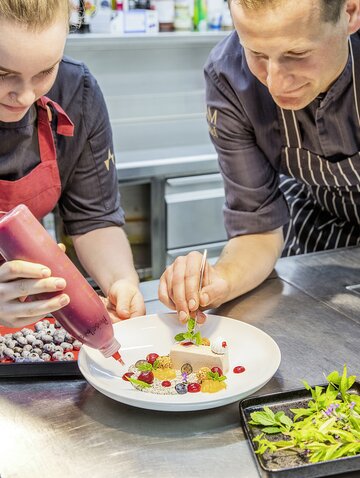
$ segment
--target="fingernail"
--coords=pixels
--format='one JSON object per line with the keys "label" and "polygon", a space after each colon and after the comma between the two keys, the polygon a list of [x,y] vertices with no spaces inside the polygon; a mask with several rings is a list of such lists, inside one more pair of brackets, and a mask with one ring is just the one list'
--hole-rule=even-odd
{"label": "fingernail", "polygon": [[182,311],[181,310],[178,314],[179,320],[184,323],[185,322],[186,322],[188,315],[186,312]]}
{"label": "fingernail", "polygon": [[62,295],[60,299],[60,305],[64,306],[65,304],[66,306],[69,302],[69,297],[66,295]]}
{"label": "fingernail", "polygon": [[195,309],[196,305],[196,301],[194,299],[190,299],[188,305],[189,303],[189,309],[191,310]]}
{"label": "fingernail", "polygon": [[209,298],[208,294],[204,293],[201,296],[201,304],[202,306],[206,306],[209,302]]}
{"label": "fingernail", "polygon": [[61,289],[63,289],[66,285],[66,283],[64,279],[57,279],[56,278],[55,283],[56,288]]}
{"label": "fingernail", "polygon": [[46,268],[43,268],[41,271],[42,276],[44,277],[48,277],[52,274],[51,273],[50,269]]}

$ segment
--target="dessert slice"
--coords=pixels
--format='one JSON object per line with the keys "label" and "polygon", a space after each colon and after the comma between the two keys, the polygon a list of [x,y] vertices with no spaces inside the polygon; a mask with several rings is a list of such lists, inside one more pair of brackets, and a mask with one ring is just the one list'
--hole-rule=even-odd
{"label": "dessert slice", "polygon": [[170,357],[173,369],[179,369],[183,372],[189,373],[196,372],[203,367],[210,367],[208,368],[218,367],[222,370],[224,374],[229,370],[229,362],[226,344],[224,341],[225,347],[222,347],[221,353],[217,353],[213,352],[210,346],[190,344],[188,342],[184,343],[178,343],[173,345],[170,351]]}

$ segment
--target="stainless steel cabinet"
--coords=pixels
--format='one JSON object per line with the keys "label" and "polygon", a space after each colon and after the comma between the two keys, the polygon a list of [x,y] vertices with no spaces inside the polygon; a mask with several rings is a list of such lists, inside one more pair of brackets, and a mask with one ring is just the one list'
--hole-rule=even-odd
{"label": "stainless steel cabinet", "polygon": [[222,210],[224,202],[224,188],[220,174],[202,175],[168,179],[165,186],[166,220],[166,237],[167,263],[173,257],[192,250],[206,247],[215,254],[219,253],[226,238]]}

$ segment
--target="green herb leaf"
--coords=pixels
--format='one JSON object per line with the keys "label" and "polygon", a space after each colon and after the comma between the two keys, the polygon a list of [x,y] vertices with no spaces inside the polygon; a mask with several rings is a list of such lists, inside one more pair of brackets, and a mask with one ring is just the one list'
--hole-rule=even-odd
{"label": "green herb leaf", "polygon": [[183,341],[184,339],[184,333],[180,333],[178,334],[174,337],[175,341]]}
{"label": "green herb leaf", "polygon": [[[307,408],[289,409],[293,416],[293,420],[282,411],[273,412],[269,407],[265,407],[261,410],[251,413],[251,425],[261,427],[262,433],[253,439],[257,446],[256,453],[261,454],[266,452],[275,453],[280,450],[291,449],[296,453],[302,450],[309,450],[308,462],[314,463],[360,454],[360,396],[349,392],[356,379],[355,375],[347,377],[347,369],[345,364],[341,376],[336,370],[327,376],[328,384],[327,388],[317,386],[313,388],[303,379],[304,387],[310,392],[312,399],[308,401]],[[280,434],[284,436],[284,440],[268,440],[265,434]]]}
{"label": "green herb leaf", "polygon": [[265,427],[261,430],[265,433],[270,434],[274,434],[282,432],[280,431],[282,430],[278,427]]}
{"label": "green herb leaf", "polygon": [[153,365],[149,363],[142,363],[144,364],[139,364],[136,368],[140,371],[151,371],[153,369]]}
{"label": "green herb leaf", "polygon": [[137,379],[135,379],[131,377],[127,377],[129,381],[135,385],[137,385],[143,388],[149,388],[151,385],[147,383]]}

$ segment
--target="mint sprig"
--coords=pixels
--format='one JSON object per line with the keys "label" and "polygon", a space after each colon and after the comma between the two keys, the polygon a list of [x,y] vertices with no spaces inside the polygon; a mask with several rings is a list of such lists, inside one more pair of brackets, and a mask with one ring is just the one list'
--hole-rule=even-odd
{"label": "mint sprig", "polygon": [[[360,454],[360,396],[349,392],[356,379],[356,376],[347,376],[347,368],[345,364],[341,376],[336,370],[327,376],[328,384],[326,388],[317,386],[312,388],[304,379],[303,383],[306,389],[310,391],[312,399],[308,403],[307,408],[289,409],[293,415],[292,419],[282,411],[275,413],[268,407],[264,407],[261,411],[252,412],[250,424],[261,428],[262,433],[252,439],[257,445],[256,453],[262,454],[268,451],[274,453],[281,450],[289,449],[307,455],[310,462],[315,463]],[[275,435],[280,433],[285,440],[269,440],[265,435]]]}
{"label": "mint sprig", "polygon": [[218,372],[207,372],[207,378],[214,381],[219,381],[219,382],[223,381],[227,379],[227,377],[223,375],[220,376]]}
{"label": "mint sprig", "polygon": [[175,341],[180,342],[187,340],[194,343],[194,344],[199,345],[201,344],[202,338],[200,332],[200,331],[195,332],[195,328],[196,324],[195,319],[191,317],[190,316],[187,322],[187,331],[183,333],[178,334],[174,337]]}

